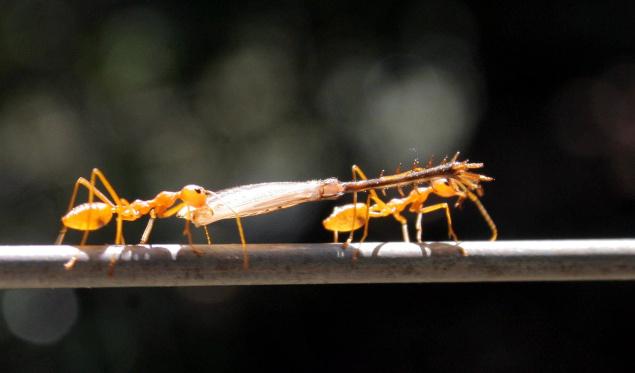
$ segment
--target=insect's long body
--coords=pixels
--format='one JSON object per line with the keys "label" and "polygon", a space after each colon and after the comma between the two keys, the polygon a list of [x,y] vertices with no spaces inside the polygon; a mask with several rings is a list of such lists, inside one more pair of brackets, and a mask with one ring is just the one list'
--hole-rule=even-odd
{"label": "insect's long body", "polygon": [[342,187],[346,193],[358,192],[411,185],[427,182],[436,178],[443,177],[449,177],[461,174],[471,169],[483,168],[483,163],[467,163],[467,161],[460,162],[452,161],[453,162],[443,163],[437,166],[425,168],[420,167],[416,167],[411,170],[391,175],[384,176],[373,179],[367,179],[342,183]]}
{"label": "insect's long body", "polygon": [[335,178],[302,182],[277,182],[254,184],[236,187],[210,193],[206,206],[194,209],[187,207],[182,208],[176,216],[190,220],[197,226],[204,226],[220,220],[234,218],[235,216],[244,217],[264,214],[303,203],[328,199],[336,199],[347,193],[355,193],[364,191],[420,184],[439,177],[449,177],[465,173],[472,169],[477,169],[483,167],[483,163],[469,163],[465,161],[458,162],[454,160],[434,167],[426,168],[418,168],[392,175],[358,181],[342,182]]}
{"label": "insect's long body", "polygon": [[269,213],[277,210],[294,206],[303,203],[327,199],[338,198],[344,191],[341,184],[336,178],[321,180],[316,180],[304,182],[277,182],[253,184],[226,189],[210,193],[205,207],[196,209],[183,208],[177,215],[178,217],[189,218],[197,226],[204,226],[220,220],[233,218],[237,215],[241,217],[245,217]]}

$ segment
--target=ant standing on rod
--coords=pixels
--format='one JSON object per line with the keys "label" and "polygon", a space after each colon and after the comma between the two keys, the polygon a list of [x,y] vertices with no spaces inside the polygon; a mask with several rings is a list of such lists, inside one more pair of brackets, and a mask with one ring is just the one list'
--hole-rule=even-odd
{"label": "ant standing on rod", "polygon": [[[196,209],[205,206],[207,198],[212,192],[196,185],[187,185],[177,192],[163,191],[159,193],[151,200],[136,200],[130,203],[125,199],[120,198],[103,173],[95,167],[91,173],[90,181],[82,177],[76,181],[67,212],[62,218],[62,227],[56,240],[55,244],[62,244],[64,238],[68,228],[84,231],[80,245],[85,245],[90,231],[98,230],[109,223],[116,214],[116,225],[115,245],[125,245],[123,233],[123,221],[134,221],[148,214],[150,218],[139,244],[144,244],[148,241],[155,219],[171,217],[184,208]],[[78,191],[80,186],[87,188],[89,193],[88,202],[74,206]],[[198,255],[202,254],[192,245],[192,237],[189,225],[191,219],[186,219],[184,232],[192,249]],[[245,245],[245,239],[240,218],[236,215],[236,220],[243,248]],[[109,194],[112,201],[96,187],[97,178]],[[73,268],[78,258],[74,257],[65,264],[65,268],[69,270]],[[208,244],[211,244],[211,239],[206,227],[204,226]],[[95,196],[101,202],[94,202]],[[114,258],[110,265],[114,265]],[[178,200],[182,201],[177,204]]]}
{"label": "ant standing on rod", "polygon": [[[459,240],[453,229],[449,206],[444,202],[425,207],[423,205],[432,193],[444,198],[458,197],[454,207],[459,207],[465,199],[470,199],[477,207],[492,232],[490,240],[496,240],[498,234],[496,226],[477,196],[483,196],[481,181],[493,181],[491,177],[466,171],[462,171],[454,175],[449,174],[442,177],[435,177],[425,181],[430,185],[421,188],[415,183],[411,192],[406,197],[399,188],[399,191],[403,198],[394,198],[387,202],[380,199],[375,190],[370,189],[366,204],[358,203],[354,193],[353,203],[335,208],[331,215],[323,221],[325,229],[332,231],[334,236],[334,242],[338,242],[338,232],[350,232],[349,237],[344,244],[345,247],[352,242],[354,231],[364,226],[364,232],[360,242],[366,239],[368,231],[368,223],[370,218],[378,218],[392,215],[401,225],[404,242],[410,242],[407,224],[407,219],[401,214],[409,205],[409,211],[417,214],[416,226],[417,242],[422,242],[422,215],[438,210],[444,209],[448,226],[448,236],[455,241]],[[358,166],[353,166],[353,177],[359,176],[364,180],[368,179]],[[458,159],[458,151],[449,163],[454,163]],[[417,172],[423,170],[415,165],[412,171],[405,172]],[[443,160],[442,164],[447,164],[447,159]],[[370,205],[371,200],[374,204]]]}

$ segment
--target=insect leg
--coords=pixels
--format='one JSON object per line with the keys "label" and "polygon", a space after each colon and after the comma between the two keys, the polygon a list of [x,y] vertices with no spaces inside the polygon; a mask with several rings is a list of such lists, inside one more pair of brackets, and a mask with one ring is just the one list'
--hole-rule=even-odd
{"label": "insect leg", "polygon": [[212,243],[211,235],[210,234],[206,225],[203,226],[204,231],[207,241],[208,245],[211,245]]}
{"label": "insect leg", "polygon": [[241,242],[242,249],[243,253],[243,269],[246,270],[249,268],[249,257],[248,252],[246,246],[246,240],[243,227],[241,221],[239,214],[228,204],[224,202],[220,195],[208,190],[207,192],[212,195],[216,196],[228,209],[234,213],[235,218]]}
{"label": "insect leg", "polygon": [[498,233],[497,228],[495,224],[485,208],[476,195],[470,191],[466,191],[468,198],[476,205],[484,219],[488,225],[492,233],[490,237],[490,241],[496,241]]}
{"label": "insect leg", "polygon": [[454,187],[462,192],[476,205],[484,219],[488,225],[492,233],[490,237],[490,241],[496,241],[498,233],[497,228],[495,224],[487,211],[477,196],[477,195],[472,192],[462,183],[451,179],[451,183]]}

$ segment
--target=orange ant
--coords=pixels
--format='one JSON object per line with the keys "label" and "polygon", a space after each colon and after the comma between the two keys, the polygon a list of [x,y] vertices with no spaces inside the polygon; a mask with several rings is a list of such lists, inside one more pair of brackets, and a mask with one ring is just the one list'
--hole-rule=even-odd
{"label": "orange ant", "polygon": [[[357,202],[356,194],[353,195],[354,203],[335,208],[332,214],[323,221],[324,227],[334,233],[334,242],[338,242],[338,232],[350,232],[349,236],[344,245],[345,247],[352,242],[354,231],[364,226],[364,232],[360,242],[364,241],[367,237],[369,219],[383,217],[391,215],[401,224],[403,237],[405,242],[410,242],[406,218],[401,214],[409,205],[409,211],[417,214],[416,226],[417,242],[421,242],[422,224],[421,226],[422,215],[441,209],[445,210],[448,227],[448,236],[455,241],[459,240],[452,226],[452,221],[448,204],[444,202],[425,207],[424,204],[432,193],[444,198],[459,197],[453,206],[459,207],[465,199],[470,199],[476,205],[492,232],[490,240],[497,240],[497,227],[478,198],[483,193],[480,181],[492,181],[493,178],[463,170],[457,174],[429,179],[429,186],[419,187],[415,184],[413,190],[406,196],[398,189],[403,198],[393,198],[387,203],[380,199],[375,190],[370,190],[365,204]],[[352,169],[354,179],[357,175],[366,181],[367,177],[359,167],[354,165]],[[418,172],[424,169],[415,165],[412,171]],[[454,163],[458,157],[458,151],[450,162]],[[448,161],[444,158],[443,165]],[[375,204],[370,205],[371,199]]]}
{"label": "orange ant", "polygon": [[[81,246],[85,245],[90,231],[98,230],[109,223],[116,214],[116,226],[115,245],[125,245],[123,233],[123,221],[134,221],[148,214],[150,218],[141,239],[140,244],[144,244],[148,241],[155,219],[171,217],[184,208],[198,209],[206,205],[207,197],[214,193],[196,185],[187,185],[177,192],[163,191],[159,193],[151,200],[136,200],[130,203],[125,198],[120,198],[103,173],[95,167],[91,173],[90,181],[82,177],[77,178],[69,204],[67,212],[62,218],[62,227],[56,240],[55,244],[62,244],[64,238],[68,228],[84,231],[80,244]],[[89,193],[87,202],[74,207],[78,191],[80,186],[87,188]],[[187,236],[189,245],[197,255],[202,254],[192,245],[192,237],[189,225],[191,219],[186,219],[185,228],[183,234]],[[240,218],[236,216],[237,225],[243,247],[245,247],[245,240]],[[112,201],[95,186],[98,178],[112,199]],[[78,258],[74,257],[65,264],[65,268],[69,270],[73,268]],[[204,228],[208,243],[211,244],[211,238],[205,226]],[[95,196],[102,202],[93,202]],[[111,263],[111,270],[114,263],[114,257]],[[178,200],[182,201],[177,204]]]}

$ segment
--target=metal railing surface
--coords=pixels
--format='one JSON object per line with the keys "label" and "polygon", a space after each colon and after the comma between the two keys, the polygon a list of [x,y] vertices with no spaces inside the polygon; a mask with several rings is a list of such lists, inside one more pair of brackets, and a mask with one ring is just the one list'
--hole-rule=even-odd
{"label": "metal railing surface", "polygon": [[[240,245],[195,245],[202,255],[193,254],[190,245],[160,244],[137,246],[83,246],[57,245],[35,246],[26,245],[0,246],[0,288],[100,287],[148,286],[256,285],[275,284],[382,283],[532,281],[629,280],[635,279],[635,239],[610,239],[606,240],[571,240],[434,242],[420,244],[399,242],[353,244],[346,249],[340,244],[248,244],[249,268],[243,269],[243,252]],[[72,270],[65,270],[64,265],[75,256],[77,260]]]}

